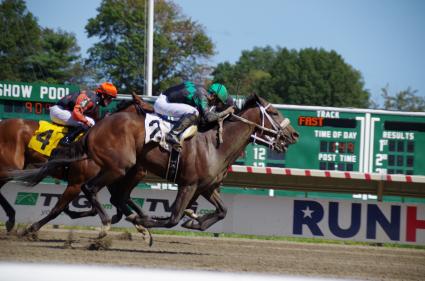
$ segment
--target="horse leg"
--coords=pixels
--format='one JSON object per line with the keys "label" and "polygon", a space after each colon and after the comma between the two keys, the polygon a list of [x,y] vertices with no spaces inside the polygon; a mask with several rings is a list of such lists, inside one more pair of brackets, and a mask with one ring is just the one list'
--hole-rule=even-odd
{"label": "horse leg", "polygon": [[197,192],[192,198],[191,200],[184,211],[184,214],[192,219],[198,220],[199,216],[198,214],[196,214],[195,210],[191,209],[192,205],[198,200],[200,194]]}
{"label": "horse leg", "polygon": [[138,219],[137,222],[148,228],[155,227],[162,227],[171,228],[177,225],[183,216],[185,210],[195,194],[197,189],[197,185],[189,185],[187,186],[179,187],[177,195],[175,200],[172,206],[172,212],[170,217],[158,220],[149,217]]}
{"label": "horse leg", "polygon": [[133,209],[137,214],[140,217],[146,216],[140,206],[134,202],[130,197],[127,201],[127,205]]}
{"label": "horse leg", "polygon": [[87,198],[99,215],[103,226],[101,232],[99,233],[99,237],[103,237],[106,236],[111,224],[111,220],[106,212],[100,203],[97,198],[97,193],[105,186],[110,182],[114,182],[114,179],[119,178],[119,175],[111,171],[105,170],[101,170],[96,176],[85,183],[81,186],[81,190],[83,191]]}
{"label": "horse leg", "polygon": [[43,218],[39,221],[35,223],[33,223],[30,227],[26,228],[22,234],[23,235],[36,232],[43,226],[47,223],[54,219],[63,211],[67,209],[70,202],[76,198],[79,194],[81,189],[79,184],[69,184],[62,195],[47,216]]}
{"label": "horse leg", "polygon": [[[0,191],[0,204],[6,213],[7,217],[8,215],[8,219],[6,222],[6,229],[8,233],[11,232],[15,225],[15,219],[16,211],[1,193]],[[6,182],[1,181],[0,184],[0,190],[2,187]]]}
{"label": "horse leg", "polygon": [[111,223],[111,224],[115,224],[119,222],[122,218],[123,216],[123,212],[117,207],[116,203],[116,199],[114,199],[118,196],[115,194],[115,190],[114,185],[108,185],[107,188],[111,195],[110,202],[110,203],[116,207],[116,214],[112,216]]}
{"label": "horse leg", "polygon": [[[118,185],[114,184],[112,186],[108,186],[108,190],[110,191],[111,196],[110,203],[116,207],[116,209],[117,213],[112,217],[111,223],[114,224],[119,222],[122,218],[125,213],[127,218],[133,214],[130,208],[134,208],[133,209],[137,206],[137,207],[141,212],[141,209],[130,199],[129,198],[126,205],[125,203],[125,199],[126,195],[120,194],[117,192],[118,188]],[[137,210],[136,213],[140,214]],[[140,213],[141,214],[143,215],[143,212]]]}
{"label": "horse leg", "polygon": [[189,220],[182,225],[182,227],[204,231],[205,230],[218,221],[224,219],[227,213],[227,208],[224,206],[217,188],[210,192],[201,193],[208,201],[216,207],[215,212],[207,214],[197,218],[198,219],[193,219]]}
{"label": "horse leg", "polygon": [[[143,235],[143,238],[148,240],[150,247],[153,242],[151,234],[148,229],[143,226],[144,225],[138,223],[137,219],[146,219],[148,216],[144,214],[141,208],[131,200],[130,196],[132,191],[146,174],[146,172],[142,167],[133,166],[127,173],[123,178],[113,184],[110,189],[111,195],[111,203],[117,207],[117,215],[122,214],[126,215],[126,220],[134,224],[135,228]],[[119,217],[115,217],[116,220]],[[136,214],[133,213],[134,210]],[[133,210],[129,209],[132,208]]]}
{"label": "horse leg", "polygon": [[[117,211],[125,215],[127,220],[134,223],[135,214],[132,212],[135,211],[139,217],[146,217],[141,208],[131,200],[130,196],[132,191],[142,179],[146,175],[146,171],[140,167],[134,166],[127,172],[125,176],[116,182],[113,183],[110,188],[108,188],[111,194],[111,203],[117,207]],[[133,211],[130,209],[132,207]]]}

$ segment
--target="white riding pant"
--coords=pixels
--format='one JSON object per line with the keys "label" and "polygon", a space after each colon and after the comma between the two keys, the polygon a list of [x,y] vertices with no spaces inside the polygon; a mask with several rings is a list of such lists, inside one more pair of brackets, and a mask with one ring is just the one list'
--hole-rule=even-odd
{"label": "white riding pant", "polygon": [[[72,113],[68,110],[66,110],[61,107],[57,105],[56,105],[49,107],[50,113],[50,117],[53,122],[62,125],[75,127],[80,126],[85,124],[72,118]],[[94,119],[87,116],[85,116],[88,121],[93,125],[95,124],[95,123]]]}
{"label": "white riding pant", "polygon": [[192,106],[186,104],[180,103],[169,103],[166,96],[162,94],[161,93],[154,104],[154,108],[155,112],[161,115],[168,116],[172,117],[175,120],[186,114],[195,114],[199,117],[199,113],[197,109]]}

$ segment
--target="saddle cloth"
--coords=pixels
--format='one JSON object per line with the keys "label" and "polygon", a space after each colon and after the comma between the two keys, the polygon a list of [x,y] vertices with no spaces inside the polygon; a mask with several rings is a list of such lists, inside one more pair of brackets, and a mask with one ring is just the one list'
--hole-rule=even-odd
{"label": "saddle cloth", "polygon": [[28,147],[46,156],[50,156],[53,149],[56,148],[59,142],[64,136],[68,132],[68,128],[64,126],[57,125],[46,121],[41,120],[39,123],[39,128],[35,132],[30,141]]}
{"label": "saddle cloth", "polygon": [[[171,147],[165,140],[165,136],[172,128],[172,123],[163,119],[157,115],[147,113],[145,120],[145,128],[146,134],[145,139],[145,143],[153,142],[157,142],[163,148],[168,151],[170,151]],[[197,126],[193,125],[186,129],[182,134],[181,140],[189,138],[196,134],[197,130]]]}
{"label": "saddle cloth", "polygon": [[159,143],[161,147],[162,147],[168,151],[170,151],[170,146],[166,143],[165,139],[165,135],[171,130],[172,124],[156,115],[147,113],[149,114],[146,114],[145,123],[145,128],[146,134],[145,139],[145,143],[154,142],[155,142]]}

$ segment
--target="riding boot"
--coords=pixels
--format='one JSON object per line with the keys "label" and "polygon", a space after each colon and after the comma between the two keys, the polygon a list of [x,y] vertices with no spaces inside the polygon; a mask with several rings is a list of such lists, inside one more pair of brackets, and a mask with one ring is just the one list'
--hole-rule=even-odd
{"label": "riding boot", "polygon": [[87,131],[88,129],[88,127],[84,126],[77,126],[79,127],[70,128],[67,134],[67,135],[64,136],[59,143],[61,145],[65,146],[70,145],[79,134]]}
{"label": "riding boot", "polygon": [[194,114],[184,114],[173,126],[173,127],[170,132],[166,135],[165,139],[175,150],[180,151],[182,147],[180,138],[182,133],[189,127],[197,124],[198,117]]}

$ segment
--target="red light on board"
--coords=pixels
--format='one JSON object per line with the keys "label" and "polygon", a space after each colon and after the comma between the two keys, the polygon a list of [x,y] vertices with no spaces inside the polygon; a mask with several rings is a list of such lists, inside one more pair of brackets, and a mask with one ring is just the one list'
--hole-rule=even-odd
{"label": "red light on board", "polygon": [[303,116],[299,116],[298,119],[298,125],[301,126],[309,126],[322,127],[324,118],[322,117],[315,117]]}

